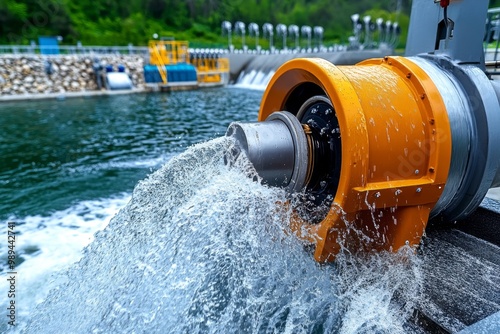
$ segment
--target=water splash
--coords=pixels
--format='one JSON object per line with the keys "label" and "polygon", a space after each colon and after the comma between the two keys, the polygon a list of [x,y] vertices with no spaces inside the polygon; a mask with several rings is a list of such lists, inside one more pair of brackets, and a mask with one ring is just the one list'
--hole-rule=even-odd
{"label": "water splash", "polygon": [[138,184],[129,203],[110,223],[107,228],[97,234],[94,241],[85,251],[84,257],[68,271],[63,283],[38,307],[26,332],[35,333],[73,332],[78,333],[127,333],[131,332],[166,333],[316,333],[401,332],[412,308],[421,281],[414,255],[373,254],[365,257],[354,257],[347,253],[340,256],[336,265],[318,265],[311,254],[285,227],[291,212],[274,204],[286,200],[286,194],[281,189],[269,188],[253,181],[253,167],[242,157],[232,169],[224,164],[224,155],[234,144],[229,138],[223,138],[192,147]]}
{"label": "water splash", "polygon": [[239,76],[234,85],[234,87],[243,88],[249,89],[260,90],[264,91],[271,79],[275,72],[274,70],[266,70],[268,71],[261,70],[257,70],[253,69],[248,72],[242,71]]}
{"label": "water splash", "polygon": [[384,252],[377,254],[360,255],[352,256],[348,253],[340,254],[336,261],[338,272],[337,280],[341,303],[342,325],[338,332],[343,333],[409,333],[413,331],[408,322],[412,316],[418,299],[422,295],[423,277],[421,268],[422,262],[413,252],[411,247],[403,248],[396,254]]}
{"label": "water splash", "polygon": [[[16,320],[19,328],[23,328],[38,303],[42,302],[47,296],[51,287],[53,287],[55,273],[64,271],[81,258],[83,248],[93,240],[95,231],[102,229],[107,225],[109,221],[130,199],[129,194],[120,194],[110,198],[82,201],[62,211],[56,211],[46,217],[40,215],[21,217],[12,216],[7,220],[16,222],[16,267],[19,279],[16,283],[16,289],[20,292],[16,296]],[[8,247],[1,247],[0,252],[0,275],[6,275],[10,271],[7,265]],[[7,293],[0,295],[0,309],[6,309],[10,301]],[[2,277],[0,284],[0,291],[8,291],[8,281]],[[8,327],[6,322],[1,322],[0,327],[0,333],[5,332]]]}

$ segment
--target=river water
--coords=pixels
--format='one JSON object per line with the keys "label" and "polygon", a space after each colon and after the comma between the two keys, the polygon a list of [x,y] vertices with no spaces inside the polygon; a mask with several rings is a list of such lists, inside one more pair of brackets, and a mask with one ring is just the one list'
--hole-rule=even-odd
{"label": "river water", "polygon": [[[275,204],[286,199],[281,190],[268,188],[253,180],[251,165],[242,156],[232,169],[224,164],[223,152],[231,148],[232,141],[221,138],[231,121],[252,121],[256,119],[262,92],[228,87],[200,91],[9,103],[0,105],[0,120],[3,132],[0,136],[0,215],[3,222],[16,222],[17,280],[16,284],[17,328],[11,328],[2,320],[0,331],[25,329],[29,333],[129,333],[133,332],[164,333],[324,333],[403,333],[408,331],[407,323],[422,286],[420,259],[409,252],[353,257],[344,253],[334,265],[320,265],[314,262],[311,252],[288,232],[285,223],[291,213]],[[0,308],[5,310],[8,304],[6,278],[0,284]],[[2,277],[8,272],[6,247],[1,247]]]}

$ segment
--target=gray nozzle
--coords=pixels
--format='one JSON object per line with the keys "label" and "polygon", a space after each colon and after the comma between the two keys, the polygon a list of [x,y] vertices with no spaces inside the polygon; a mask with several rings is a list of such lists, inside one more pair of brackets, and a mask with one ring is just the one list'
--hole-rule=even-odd
{"label": "gray nozzle", "polygon": [[232,123],[226,132],[226,136],[231,136],[236,139],[240,147],[246,154],[265,183],[271,186],[285,187],[288,192],[296,192],[302,190],[306,185],[309,173],[308,168],[309,155],[308,150],[308,141],[301,124],[293,114],[285,111],[272,113],[264,122],[248,123]]}

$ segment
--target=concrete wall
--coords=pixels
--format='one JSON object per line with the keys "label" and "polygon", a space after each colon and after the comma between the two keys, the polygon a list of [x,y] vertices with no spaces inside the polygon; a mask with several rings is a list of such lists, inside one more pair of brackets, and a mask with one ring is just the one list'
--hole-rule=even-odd
{"label": "concrete wall", "polygon": [[230,72],[229,81],[232,82],[237,78],[239,74],[243,69],[247,67],[248,63],[249,63],[258,57],[260,57],[263,55],[249,54],[239,54],[231,53],[227,55],[229,60],[230,66]]}

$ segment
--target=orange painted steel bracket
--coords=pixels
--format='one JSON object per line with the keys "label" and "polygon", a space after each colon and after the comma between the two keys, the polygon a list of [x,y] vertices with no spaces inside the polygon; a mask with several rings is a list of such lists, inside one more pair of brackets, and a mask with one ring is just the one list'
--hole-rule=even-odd
{"label": "orange painted steel bracket", "polygon": [[[331,102],[339,124],[341,140],[341,159],[340,178],[329,213],[318,225],[298,220],[291,225],[304,240],[315,240],[316,248],[314,255],[317,261],[331,261],[342,247],[397,251],[403,245],[417,246],[423,233],[431,210],[439,199],[447,179],[451,157],[451,131],[445,105],[439,91],[426,73],[412,61],[401,57],[386,57],[365,61],[353,66],[336,66],[323,59],[295,59],[286,63],[275,73],[264,94],[258,118],[260,122],[276,111],[288,110],[293,114],[297,113],[295,105],[314,95],[325,95]],[[297,96],[302,96],[298,102]]]}

